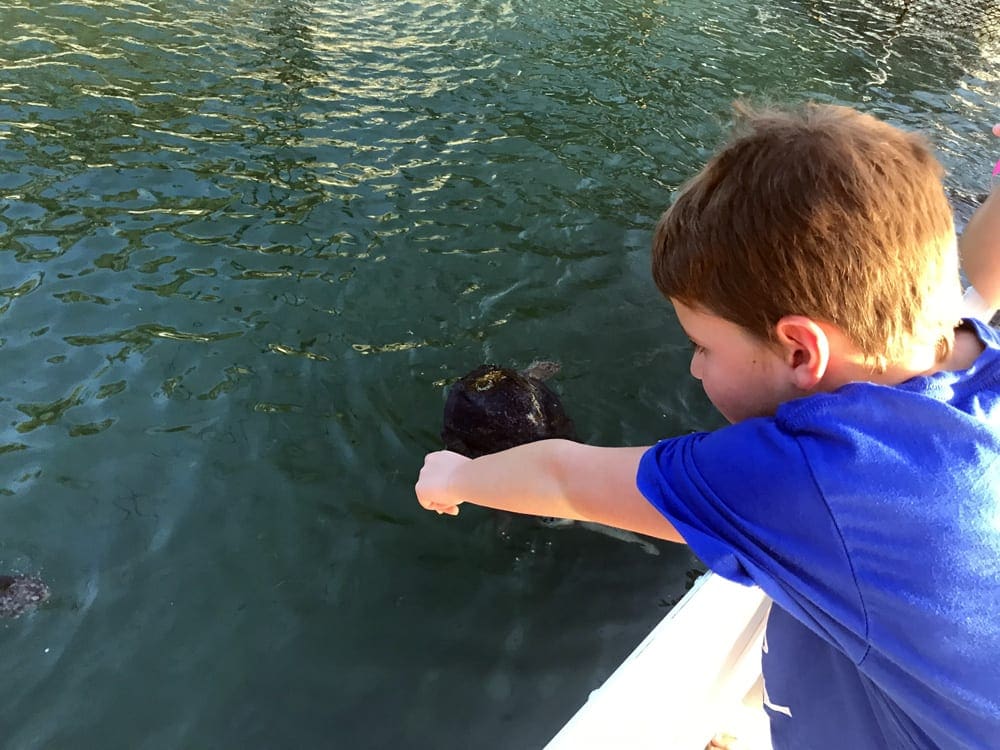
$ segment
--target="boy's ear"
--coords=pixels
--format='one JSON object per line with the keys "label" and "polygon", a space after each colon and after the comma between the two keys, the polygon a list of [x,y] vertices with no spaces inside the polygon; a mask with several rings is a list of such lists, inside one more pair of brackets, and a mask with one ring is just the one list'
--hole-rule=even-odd
{"label": "boy's ear", "polygon": [[830,359],[830,344],[827,334],[817,322],[805,316],[792,315],[781,318],[775,326],[776,338],[786,364],[790,369],[792,383],[801,390],[808,391],[816,387],[826,374]]}

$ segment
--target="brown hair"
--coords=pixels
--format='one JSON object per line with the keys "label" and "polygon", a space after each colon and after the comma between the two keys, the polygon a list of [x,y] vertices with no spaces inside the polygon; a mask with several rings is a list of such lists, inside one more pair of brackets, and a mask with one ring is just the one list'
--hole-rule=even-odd
{"label": "brown hair", "polygon": [[794,110],[753,110],[748,104],[734,103],[737,119],[730,140],[684,188],[659,222],[653,242],[652,274],[663,295],[728,319],[764,340],[773,340],[774,326],[784,315],[797,314],[837,325],[878,369],[902,355],[914,341],[939,341],[939,357],[949,353],[960,290],[952,215],[941,181],[942,170],[924,139],[851,109],[811,103]]}

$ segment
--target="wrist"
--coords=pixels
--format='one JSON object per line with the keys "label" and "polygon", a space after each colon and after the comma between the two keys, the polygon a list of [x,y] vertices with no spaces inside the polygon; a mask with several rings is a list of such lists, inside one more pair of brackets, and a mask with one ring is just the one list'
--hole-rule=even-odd
{"label": "wrist", "polygon": [[464,485],[462,480],[467,467],[472,464],[473,459],[462,456],[456,456],[454,465],[446,477],[444,489],[445,495],[451,503],[457,506],[465,501],[468,492],[463,489]]}

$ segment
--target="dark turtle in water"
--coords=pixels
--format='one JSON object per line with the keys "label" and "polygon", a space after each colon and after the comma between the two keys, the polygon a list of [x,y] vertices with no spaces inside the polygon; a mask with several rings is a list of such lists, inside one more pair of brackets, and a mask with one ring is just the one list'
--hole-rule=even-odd
{"label": "dark turtle in water", "polygon": [[450,388],[445,407],[441,436],[447,449],[472,458],[504,450],[522,444],[550,438],[576,439],[573,422],[565,412],[559,397],[542,382],[559,370],[555,363],[539,362],[522,371],[485,364],[465,375]]}
{"label": "dark turtle in water", "polygon": [[[565,412],[558,396],[542,382],[560,370],[553,362],[536,362],[523,371],[483,364],[463,377],[450,388],[445,407],[441,436],[447,449],[474,458],[531,442],[552,438],[576,439],[573,422]],[[546,527],[554,529],[578,526],[624,542],[638,544],[647,554],[658,555],[659,551],[653,544],[630,532],[584,521],[578,522],[555,518],[540,518],[540,522]],[[509,522],[510,514],[503,514]]]}
{"label": "dark turtle in water", "polygon": [[15,618],[35,608],[49,597],[49,590],[45,583],[38,578],[22,575],[0,575],[0,617],[10,617]]}

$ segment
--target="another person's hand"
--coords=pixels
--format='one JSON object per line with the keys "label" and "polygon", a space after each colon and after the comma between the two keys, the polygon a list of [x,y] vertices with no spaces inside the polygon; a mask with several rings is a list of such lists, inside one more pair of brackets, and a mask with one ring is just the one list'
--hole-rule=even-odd
{"label": "another person's hand", "polygon": [[450,481],[454,470],[472,459],[450,451],[439,451],[427,454],[415,488],[418,499],[422,507],[440,514],[458,515],[459,511],[458,507],[464,500],[452,496],[449,490]]}

